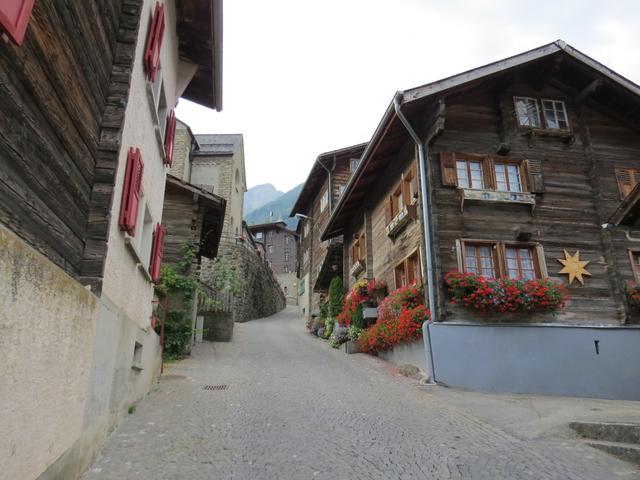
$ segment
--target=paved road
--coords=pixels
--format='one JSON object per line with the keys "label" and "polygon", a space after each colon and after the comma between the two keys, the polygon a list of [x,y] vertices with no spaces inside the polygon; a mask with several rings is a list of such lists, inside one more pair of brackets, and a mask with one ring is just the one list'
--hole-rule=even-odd
{"label": "paved road", "polygon": [[[83,480],[276,479],[536,479],[640,479],[638,469],[572,440],[535,439],[523,441],[452,406],[403,377],[393,374],[383,361],[364,355],[347,355],[308,335],[291,309],[276,316],[236,326],[233,343],[201,344],[191,357],[168,370],[169,376],[127,417],[109,439],[100,457],[84,476]],[[228,390],[204,390],[203,385],[228,385]]]}

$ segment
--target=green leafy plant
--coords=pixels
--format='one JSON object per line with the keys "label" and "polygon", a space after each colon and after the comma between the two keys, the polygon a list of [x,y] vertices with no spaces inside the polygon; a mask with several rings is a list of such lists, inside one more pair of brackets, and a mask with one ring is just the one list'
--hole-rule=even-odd
{"label": "green leafy plant", "polygon": [[331,281],[329,286],[327,306],[328,306],[328,316],[335,317],[340,313],[342,306],[345,293],[342,280],[340,277],[334,277]]}
{"label": "green leafy plant", "polygon": [[330,338],[333,332],[334,327],[335,323],[335,319],[332,317],[330,317],[325,320],[323,338],[327,339]]}

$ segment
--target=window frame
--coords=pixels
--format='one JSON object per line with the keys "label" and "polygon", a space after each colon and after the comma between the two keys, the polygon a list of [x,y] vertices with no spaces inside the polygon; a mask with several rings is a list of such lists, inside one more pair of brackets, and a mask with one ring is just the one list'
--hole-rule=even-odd
{"label": "window frame", "polygon": [[[499,192],[520,193],[529,193],[529,187],[525,172],[525,160],[521,160],[510,158],[492,157],[491,171],[490,173],[493,177],[493,191]],[[504,164],[505,166],[514,165],[517,167],[520,184],[520,191],[508,190],[502,190],[498,189],[498,180],[496,168],[496,164]],[[508,185],[509,183],[508,172],[505,167],[505,177]]]}
{"label": "window frame", "polygon": [[[518,127],[542,130],[565,132],[571,131],[571,124],[569,120],[569,116],[567,106],[565,100],[555,98],[531,97],[520,95],[514,95],[513,98],[514,114]],[[519,113],[518,115],[517,100],[519,99],[534,100],[535,102],[539,126],[527,125],[521,123]],[[564,120],[566,123],[566,127],[550,127],[544,107],[544,102],[552,102],[554,112],[557,118],[557,112],[555,108],[555,104],[558,103],[562,104],[564,116]]]}
{"label": "window frame", "polygon": [[456,257],[458,270],[461,272],[467,272],[466,268],[466,245],[491,245],[496,274],[495,279],[512,279],[509,277],[506,253],[506,248],[527,248],[531,250],[535,275],[535,279],[547,278],[548,274],[543,247],[541,243],[537,242],[527,242],[479,239],[462,238],[456,240]]}
{"label": "window frame", "polygon": [[[566,131],[570,130],[570,123],[565,101],[556,99],[548,98],[542,98],[542,97],[538,99],[539,101],[540,110],[544,119],[544,124],[546,129],[551,130]],[[545,109],[544,102],[551,102],[553,106],[553,110],[557,120],[557,112],[555,106],[556,102],[562,104],[562,107],[565,119],[566,127],[562,127],[558,126],[557,128],[549,127],[549,121],[548,121]]]}
{"label": "window frame", "polygon": [[[418,247],[394,266],[394,280],[396,289],[413,284],[417,284],[422,282],[422,266],[420,253],[420,249]],[[414,261],[417,268],[413,268],[413,279],[411,279],[410,270],[411,262]],[[397,281],[400,273],[404,279],[404,283]]]}
{"label": "window frame", "polygon": [[[614,167],[614,173],[621,199],[626,198],[640,181],[640,168]],[[627,175],[633,184],[628,191],[625,195],[621,181],[621,176],[623,171],[625,175]]]}

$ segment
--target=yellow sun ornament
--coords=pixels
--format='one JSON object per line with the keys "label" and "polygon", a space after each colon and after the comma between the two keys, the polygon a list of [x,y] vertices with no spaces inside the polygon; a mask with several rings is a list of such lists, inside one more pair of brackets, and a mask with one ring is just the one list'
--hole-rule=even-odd
{"label": "yellow sun ornament", "polygon": [[572,257],[565,249],[564,251],[565,259],[556,259],[565,266],[557,273],[562,274],[567,274],[569,283],[570,285],[575,278],[584,286],[584,282],[583,275],[592,276],[585,268],[589,261],[580,261],[579,257],[580,253],[578,250]]}

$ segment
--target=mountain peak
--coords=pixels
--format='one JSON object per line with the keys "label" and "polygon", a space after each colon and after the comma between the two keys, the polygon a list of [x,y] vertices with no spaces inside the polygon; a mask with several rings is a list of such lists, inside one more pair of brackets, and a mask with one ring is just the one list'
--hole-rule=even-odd
{"label": "mountain peak", "polygon": [[285,193],[279,191],[270,183],[256,185],[248,189],[244,196],[244,204],[245,216],[266,204],[282,196]]}

